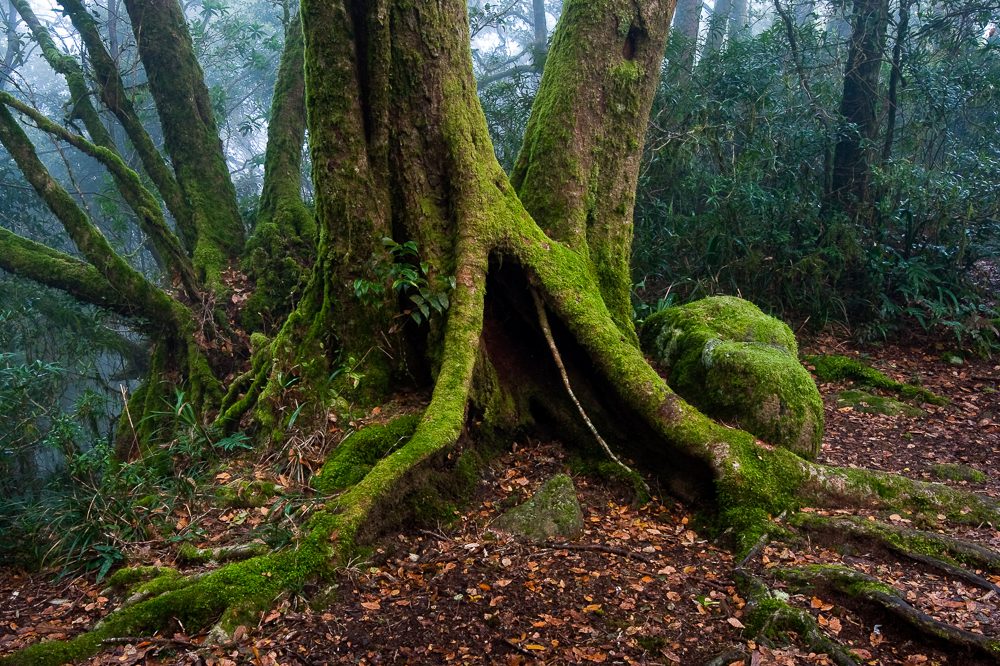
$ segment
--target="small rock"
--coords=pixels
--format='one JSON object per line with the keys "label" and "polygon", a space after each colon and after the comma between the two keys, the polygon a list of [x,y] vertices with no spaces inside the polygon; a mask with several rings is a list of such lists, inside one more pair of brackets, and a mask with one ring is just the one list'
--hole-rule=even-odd
{"label": "small rock", "polygon": [[567,474],[559,474],[546,481],[530,499],[500,516],[493,524],[493,528],[511,533],[532,541],[541,542],[553,537],[572,539],[582,535],[584,525],[583,514],[578,501],[572,480]]}

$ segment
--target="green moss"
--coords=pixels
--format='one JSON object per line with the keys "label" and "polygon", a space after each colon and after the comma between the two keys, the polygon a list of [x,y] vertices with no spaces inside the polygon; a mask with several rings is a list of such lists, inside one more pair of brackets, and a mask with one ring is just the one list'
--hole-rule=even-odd
{"label": "green moss", "polygon": [[823,432],[823,402],[811,377],[799,363],[794,335],[785,323],[766,315],[751,303],[738,298],[722,296],[707,298],[657,313],[647,320],[642,331],[643,346],[653,359],[668,371],[670,384],[678,393],[711,416],[736,423],[763,440],[811,458],[818,454]]}
{"label": "green moss", "polygon": [[908,399],[917,399],[923,402],[936,405],[947,405],[947,399],[919,386],[904,383],[894,380],[883,373],[855,358],[839,355],[811,355],[803,357],[805,361],[815,367],[814,373],[820,381],[832,381],[853,380],[870,387],[882,389],[896,393]]}
{"label": "green moss", "polygon": [[798,585],[804,589],[812,589],[828,587],[854,598],[863,598],[877,595],[900,596],[892,587],[854,569],[845,566],[832,564],[817,564],[798,567],[772,569],[777,577]]}
{"label": "green moss", "polygon": [[377,462],[391,452],[403,446],[413,434],[421,417],[417,414],[408,414],[396,418],[385,424],[371,424],[345,438],[329,457],[322,469],[314,478],[313,485],[320,492],[331,494],[352,486],[362,480],[372,469]]}
{"label": "green moss", "polygon": [[728,466],[722,477],[717,481],[719,514],[717,521],[718,528],[733,544],[738,554],[744,554],[754,547],[764,534],[776,535],[782,533],[783,529],[771,521],[773,517],[796,509],[802,502],[800,491],[809,476],[802,460],[791,452],[781,449],[766,450],[744,440],[734,440],[726,457]]}
{"label": "green moss", "polygon": [[154,595],[159,594],[186,586],[188,582],[177,570],[167,568],[162,570],[153,578],[136,586],[130,590],[130,594],[149,595]]}
{"label": "green moss", "polygon": [[983,472],[970,466],[962,464],[940,463],[932,466],[931,471],[934,476],[940,479],[955,481],[964,481],[976,483],[985,483],[989,477]]}
{"label": "green moss", "polygon": [[791,329],[778,319],[766,315],[754,304],[746,300],[730,296],[714,296],[656,313],[647,319],[643,329],[643,343],[657,350],[657,357],[664,357],[669,364],[673,362],[669,355],[660,350],[676,329],[706,328],[718,338],[732,341],[753,342],[779,347],[793,355],[798,353],[797,343]]}
{"label": "green moss", "polygon": [[834,473],[843,479],[843,491],[851,496],[862,498],[877,497],[885,508],[931,514],[943,513],[949,520],[965,524],[994,523],[1000,520],[1000,505],[994,500],[942,484],[917,481],[898,475],[872,470],[857,468],[838,468]]}
{"label": "green moss", "polygon": [[572,480],[567,474],[557,474],[543,484],[529,500],[505,513],[495,520],[491,527],[513,533],[533,541],[541,542],[553,537],[572,539],[583,533],[583,516]]}
{"label": "green moss", "polygon": [[164,575],[169,575],[170,569],[162,567],[150,566],[138,566],[134,567],[124,567],[115,572],[108,580],[109,585],[114,588],[120,588],[127,589],[139,583]]}
{"label": "green moss", "polygon": [[306,125],[302,28],[297,14],[287,26],[285,45],[272,98],[264,167],[264,182],[254,230],[247,244],[244,267],[256,286],[241,314],[245,325],[251,330],[275,330],[292,309],[303,286],[316,253],[316,225],[313,213],[304,203],[301,196],[302,152]]}
{"label": "green moss", "polygon": [[863,413],[880,414],[892,416],[901,415],[912,417],[924,416],[925,412],[919,408],[888,397],[874,395],[860,390],[847,390],[838,394],[837,406],[841,408],[849,407]]}

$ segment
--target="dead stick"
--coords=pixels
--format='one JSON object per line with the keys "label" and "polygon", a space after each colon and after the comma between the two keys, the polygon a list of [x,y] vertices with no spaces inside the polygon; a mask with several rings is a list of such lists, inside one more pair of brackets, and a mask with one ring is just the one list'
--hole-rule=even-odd
{"label": "dead stick", "polygon": [[580,544],[554,543],[549,545],[551,550],[564,550],[587,551],[599,552],[616,555],[641,561],[647,564],[652,564],[653,560],[644,554],[633,551],[617,548],[601,544]]}
{"label": "dead stick", "polygon": [[102,640],[102,644],[139,644],[143,643],[157,645],[177,645],[187,647],[193,649],[200,649],[204,647],[203,645],[184,639],[160,637],[110,637]]}

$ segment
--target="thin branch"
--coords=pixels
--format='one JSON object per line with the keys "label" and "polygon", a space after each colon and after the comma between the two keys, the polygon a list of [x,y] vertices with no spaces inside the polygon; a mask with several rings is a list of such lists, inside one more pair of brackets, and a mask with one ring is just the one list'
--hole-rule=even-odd
{"label": "thin branch", "polygon": [[568,395],[576,407],[586,425],[608,457],[631,476],[639,479],[648,494],[650,488],[641,477],[615,455],[602,437],[589,417],[573,391],[567,372],[553,337],[543,302],[537,292],[532,288],[531,293],[534,301],[540,325],[560,374]]}

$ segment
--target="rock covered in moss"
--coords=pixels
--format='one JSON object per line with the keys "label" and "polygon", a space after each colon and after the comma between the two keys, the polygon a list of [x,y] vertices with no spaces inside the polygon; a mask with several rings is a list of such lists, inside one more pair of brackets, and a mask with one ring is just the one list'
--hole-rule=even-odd
{"label": "rock covered in moss", "polygon": [[812,378],[799,362],[797,344],[791,329],[781,321],[765,314],[752,303],[736,297],[716,296],[662,311],[647,319],[642,330],[643,349],[667,372],[669,385],[682,397],[712,417],[732,421],[766,442],[786,448],[806,458],[814,458],[821,446],[823,427],[823,409],[821,397]]}
{"label": "rock covered in moss", "polygon": [[496,529],[512,533],[532,541],[541,542],[553,537],[572,539],[582,535],[584,524],[582,511],[578,501],[572,480],[567,474],[559,474],[546,481],[530,499],[500,516],[492,525]]}

